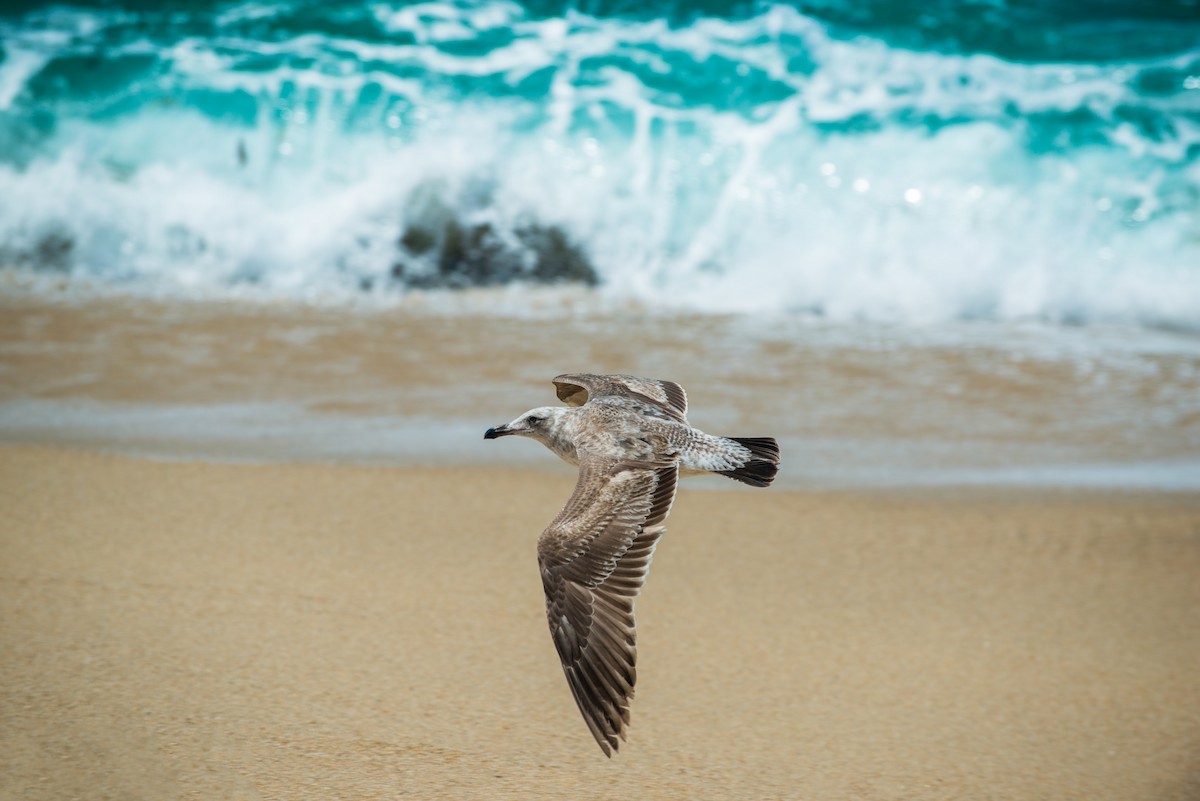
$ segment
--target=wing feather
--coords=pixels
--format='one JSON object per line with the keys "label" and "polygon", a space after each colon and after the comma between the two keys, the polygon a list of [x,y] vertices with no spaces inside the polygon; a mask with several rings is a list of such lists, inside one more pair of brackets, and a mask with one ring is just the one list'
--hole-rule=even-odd
{"label": "wing feather", "polygon": [[583,406],[591,397],[616,396],[632,398],[648,403],[662,410],[667,416],[680,422],[686,422],[687,396],[681,385],[672,381],[642,378],[623,374],[600,375],[596,374],[562,374],[553,379],[558,398],[570,406]]}
{"label": "wing feather", "polygon": [[538,551],[550,630],[572,693],[588,727],[605,754],[610,756],[626,735],[636,680],[636,644],[634,600],[644,583],[657,541],[665,530],[662,524],[669,512],[675,493],[678,465],[673,461],[646,463],[604,463],[594,459],[584,459],[573,495],[539,540]]}

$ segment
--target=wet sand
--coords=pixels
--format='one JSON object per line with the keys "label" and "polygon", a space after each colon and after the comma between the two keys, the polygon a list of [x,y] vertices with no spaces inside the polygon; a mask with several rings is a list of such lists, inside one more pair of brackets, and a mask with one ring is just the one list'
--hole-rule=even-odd
{"label": "wet sand", "polygon": [[[295,307],[245,303],[188,303],[125,299],[58,300],[0,294],[0,442],[52,443],[171,457],[181,454],[220,459],[342,460],[394,464],[541,464],[545,454],[532,445],[483,448],[478,432],[537,404],[555,402],[550,379],[561,372],[626,372],[678,380],[691,394],[691,420],[708,431],[737,436],[776,435],[791,458],[779,480],[795,488],[942,483],[1200,487],[1200,345],[1195,338],[1162,332],[969,326],[906,330],[879,326],[824,326],[806,320],[667,315],[631,308],[605,308],[569,295],[497,293],[412,297],[400,308]],[[524,316],[497,314],[520,300]]]}
{"label": "wet sand", "polygon": [[639,606],[640,666],[630,743],[610,762],[598,751],[574,707],[548,636],[534,554],[534,539],[570,491],[569,474],[506,469],[167,463],[66,450],[0,447],[0,797],[5,799],[506,798],[1085,799],[1184,801],[1200,797],[1200,505],[1196,496],[940,490],[921,493],[713,491],[683,488]]}

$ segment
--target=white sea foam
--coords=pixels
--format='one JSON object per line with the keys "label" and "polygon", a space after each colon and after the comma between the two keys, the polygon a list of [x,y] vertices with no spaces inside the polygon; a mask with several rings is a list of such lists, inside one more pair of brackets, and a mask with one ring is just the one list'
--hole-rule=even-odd
{"label": "white sea foam", "polygon": [[[185,37],[165,48],[141,38],[113,43],[106,56],[160,53],[162,72],[126,85],[114,98],[77,98],[55,105],[56,123],[27,157],[0,164],[0,261],[23,270],[60,271],[76,280],[185,294],[233,292],[288,298],[405,292],[400,241],[432,195],[464,226],[520,248],[513,232],[533,223],[561,230],[591,261],[606,295],[712,311],[799,311],[832,318],[921,322],[964,319],[1126,322],[1200,328],[1200,125],[1193,117],[1200,91],[1184,89],[1146,100],[1132,86],[1138,70],[1190,70],[1195,53],[1143,63],[1019,64],[989,56],[906,51],[868,37],[842,38],[791,8],[771,7],[745,20],[700,19],[683,26],[585,16],[533,20],[518,5],[432,3],[373,12],[396,42],[359,41],[320,32],[260,41],[233,27],[211,38]],[[59,10],[26,29],[9,29],[0,77],[0,109],[21,112],[21,94],[38,71],[112,22],[99,13]],[[247,4],[226,12],[219,23],[231,26],[276,14],[277,5]],[[249,118],[192,105],[192,92],[253,110]],[[145,92],[131,113],[108,110]]]}

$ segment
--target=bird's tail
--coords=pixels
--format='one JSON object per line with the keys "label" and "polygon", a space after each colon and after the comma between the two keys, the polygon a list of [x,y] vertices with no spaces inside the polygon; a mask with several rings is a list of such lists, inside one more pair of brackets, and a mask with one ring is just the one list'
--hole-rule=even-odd
{"label": "bird's tail", "polygon": [[771,484],[779,470],[780,451],[777,441],[773,438],[732,438],[726,438],[749,450],[752,456],[740,466],[731,470],[717,471],[721,474],[752,486],[765,487]]}

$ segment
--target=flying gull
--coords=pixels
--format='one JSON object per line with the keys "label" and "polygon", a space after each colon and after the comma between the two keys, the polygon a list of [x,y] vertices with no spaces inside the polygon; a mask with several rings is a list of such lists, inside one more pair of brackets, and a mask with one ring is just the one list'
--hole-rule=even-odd
{"label": "flying gull", "polygon": [[770,485],[778,471],[779,449],[774,438],[728,438],[708,435],[687,423],[687,395],[678,383],[621,375],[563,374],[554,379],[558,397],[568,406],[534,408],[507,424],[486,430],[485,440],[515,434],[538,440],[566,462],[579,467],[577,483],[567,503],[538,539],[538,556],[551,634],[571,690],[588,727],[607,757],[626,736],[636,677],[634,600],[644,583],[651,559],[673,502],[678,474],[718,473],[758,488]]}

